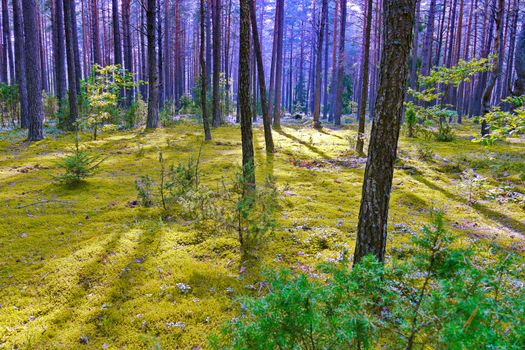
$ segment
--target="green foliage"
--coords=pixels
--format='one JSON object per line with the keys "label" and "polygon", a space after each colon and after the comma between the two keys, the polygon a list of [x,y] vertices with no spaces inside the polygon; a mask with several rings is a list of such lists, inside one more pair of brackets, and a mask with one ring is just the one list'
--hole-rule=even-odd
{"label": "green foliage", "polygon": [[496,140],[505,139],[508,137],[513,137],[525,134],[525,96],[511,96],[501,101],[509,104],[514,107],[511,110],[507,111],[502,110],[500,106],[493,106],[490,112],[484,115],[482,119],[487,122],[490,129],[490,133],[474,140],[475,142],[479,142],[485,145],[493,145]]}
{"label": "green foliage", "polygon": [[[123,89],[130,88],[139,84],[133,82],[133,74],[124,69],[119,65],[110,65],[103,67],[96,64],[91,68],[91,75],[85,80],[81,82],[83,109],[84,115],[80,122],[80,126],[88,128],[93,130],[93,139],[96,140],[98,127],[112,118],[110,117],[118,118],[119,110],[118,105],[120,93]],[[133,119],[128,116],[125,121]]]}
{"label": "green foliage", "polygon": [[10,124],[14,126],[17,123],[19,114],[19,102],[18,85],[8,85],[5,83],[0,83],[0,113],[1,123],[4,127]]}
{"label": "green foliage", "polygon": [[75,185],[80,183],[94,174],[101,163],[104,159],[97,155],[93,156],[80,148],[78,134],[75,139],[75,147],[71,154],[60,160],[57,164],[58,168],[63,170],[64,173],[56,177],[55,180],[66,185]]}
{"label": "green foliage", "polygon": [[417,121],[417,115],[416,111],[412,108],[407,108],[405,113],[405,117],[404,121],[407,129],[408,137],[415,137],[418,119]]}
{"label": "green foliage", "polygon": [[432,225],[424,226],[419,234],[412,236],[411,257],[406,260],[393,260],[392,265],[382,265],[369,256],[351,269],[344,251],[340,262],[322,265],[318,269],[326,278],[320,279],[318,274],[295,274],[288,270],[268,273],[267,294],[260,298],[246,297],[241,299],[241,315],[225,325],[221,334],[211,337],[210,344],[217,349],[362,349],[386,348],[390,349],[441,348],[467,349],[482,348],[522,349],[525,344],[525,292],[516,278],[523,275],[522,258],[494,253],[500,260],[490,261],[475,258],[474,250],[456,248],[454,237],[446,231],[442,212],[434,212]]}
{"label": "green foliage", "polygon": [[159,112],[159,121],[162,126],[165,127],[173,126],[175,123],[174,117],[176,109],[175,105],[171,102],[167,102],[169,103],[165,103],[165,104]]}
{"label": "green foliage", "polygon": [[128,108],[124,113],[124,126],[127,128],[132,128],[137,127],[144,126],[146,122],[147,112],[147,104],[138,92],[137,95]]}
{"label": "green foliage", "polygon": [[416,150],[418,159],[429,162],[433,160],[435,155],[433,150],[431,146],[427,144],[422,144],[418,145]]}
{"label": "green foliage", "polygon": [[153,181],[150,176],[141,176],[136,180],[135,185],[137,192],[139,200],[142,206],[147,208],[153,206],[154,202],[153,201]]}
{"label": "green foliage", "polygon": [[467,200],[468,204],[474,204],[484,195],[488,188],[487,179],[481,176],[471,169],[467,169],[462,173],[460,177],[459,188],[463,195]]}

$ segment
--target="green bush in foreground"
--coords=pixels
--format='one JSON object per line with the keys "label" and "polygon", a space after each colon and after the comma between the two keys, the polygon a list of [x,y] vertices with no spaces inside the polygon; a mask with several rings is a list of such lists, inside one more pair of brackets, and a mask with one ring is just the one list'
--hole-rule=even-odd
{"label": "green bush in foreground", "polygon": [[295,274],[286,270],[269,273],[268,293],[260,298],[246,298],[241,300],[242,315],[227,324],[220,335],[212,337],[211,344],[215,349],[368,349],[372,348],[405,349],[523,349],[525,345],[525,294],[523,286],[523,265],[519,258],[509,254],[491,262],[476,257],[472,249],[456,248],[453,237],[444,229],[443,215],[437,212],[432,225],[423,227],[422,232],[414,235],[411,257],[403,261],[394,260],[391,264],[383,266],[370,256],[351,269],[345,257],[340,263],[319,266],[319,275]]}
{"label": "green bush in foreground", "polygon": [[96,155],[91,155],[80,148],[78,136],[76,136],[75,143],[75,147],[71,154],[65,157],[57,163],[58,168],[63,169],[63,174],[55,177],[55,181],[68,185],[75,185],[81,182],[88,177],[92,176],[104,159],[100,156]]}

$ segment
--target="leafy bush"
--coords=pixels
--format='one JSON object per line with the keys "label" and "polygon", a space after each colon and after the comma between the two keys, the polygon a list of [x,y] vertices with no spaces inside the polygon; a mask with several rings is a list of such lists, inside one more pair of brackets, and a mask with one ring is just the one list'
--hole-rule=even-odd
{"label": "leafy bush", "polygon": [[104,159],[99,156],[91,156],[88,152],[81,150],[78,135],[75,140],[75,147],[72,153],[57,163],[58,168],[62,169],[64,173],[54,178],[59,182],[68,185],[75,185],[81,182],[85,179],[93,175]]}
{"label": "leafy bush", "polygon": [[417,124],[417,115],[416,111],[412,108],[411,109],[410,107],[406,109],[405,115],[405,119],[404,119],[407,130],[408,137],[412,138],[415,137]]}
{"label": "leafy bush", "polygon": [[225,325],[222,333],[211,337],[210,342],[214,349],[412,349],[418,348],[449,349],[522,349],[525,345],[525,292],[519,279],[523,277],[522,258],[513,255],[499,256],[502,260],[489,262],[476,258],[473,250],[457,248],[454,244],[454,237],[445,230],[442,213],[436,213],[432,225],[423,227],[421,233],[414,235],[412,241],[413,257],[403,261],[395,260],[389,265],[382,265],[369,256],[351,269],[345,254],[341,262],[322,265],[318,269],[326,278],[322,279],[315,275],[295,274],[288,270],[268,273],[267,294],[260,298],[245,297],[241,299],[241,315]]}
{"label": "leafy bush", "polygon": [[19,102],[18,85],[8,85],[5,83],[0,83],[0,115],[2,126],[6,127],[9,123],[13,126],[18,122],[19,110]]}
{"label": "leafy bush", "polygon": [[141,205],[147,208],[153,206],[154,202],[153,201],[153,182],[150,176],[142,176],[137,179],[135,183],[138,196]]}
{"label": "leafy bush", "polygon": [[417,155],[418,159],[425,161],[429,161],[427,162],[433,161],[435,155],[433,150],[432,147],[426,144],[422,144],[417,146]]}

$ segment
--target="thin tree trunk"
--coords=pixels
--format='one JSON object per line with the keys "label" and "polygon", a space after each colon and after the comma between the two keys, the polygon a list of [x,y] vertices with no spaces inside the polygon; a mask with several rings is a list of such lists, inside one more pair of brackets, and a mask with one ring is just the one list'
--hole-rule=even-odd
{"label": "thin tree trunk", "polygon": [[63,1],[65,38],[66,49],[68,80],[70,82],[68,94],[69,104],[69,115],[67,123],[67,128],[71,130],[76,127],[75,123],[76,123],[78,115],[77,93],[76,82],[76,71],[74,49],[74,41],[73,36],[77,34],[73,32],[73,30],[71,7],[69,3],[72,0],[57,0],[57,2]]}
{"label": "thin tree trunk", "polygon": [[213,2],[212,8],[213,12],[213,85],[212,118],[214,127],[218,127],[221,123],[222,119],[220,107],[220,84],[221,62],[221,0],[212,0]]}
{"label": "thin tree trunk", "polygon": [[20,5],[20,0],[12,0],[13,12],[13,20],[15,39],[15,52],[16,74],[19,93],[20,107],[20,127],[24,129],[28,128],[29,124],[28,98],[26,74],[26,61],[24,45],[24,25]]}
{"label": "thin tree trunk", "polygon": [[275,98],[273,119],[275,128],[280,128],[281,110],[281,94],[282,88],[283,54],[283,47],[284,7],[284,0],[277,0],[278,12],[279,12],[278,21],[277,40],[276,63],[275,86]]}
{"label": "thin tree trunk", "polygon": [[54,6],[53,21],[52,25],[53,29],[53,47],[54,55],[55,77],[55,89],[60,104],[66,93],[66,81],[65,52],[64,29],[63,0],[54,0]]}
{"label": "thin tree trunk", "polygon": [[156,13],[157,11],[156,0],[148,0],[146,13],[147,21],[147,36],[148,70],[149,81],[148,88],[149,86],[148,101],[148,113],[147,117],[146,128],[150,129],[157,128],[158,122],[158,114],[159,104],[158,97],[159,91],[157,65],[156,40]]}
{"label": "thin tree trunk", "polygon": [[200,45],[199,56],[201,75],[200,81],[201,85],[201,106],[203,122],[205,138],[205,141],[211,140],[212,136],[211,137],[210,125],[207,111],[206,90],[206,63],[204,59],[205,43],[205,19],[204,0],[200,0]]}
{"label": "thin tree trunk", "polygon": [[334,125],[341,125],[342,105],[342,97],[344,89],[345,62],[345,38],[347,14],[347,4],[345,0],[341,0],[341,13],[340,28],[339,45],[338,64],[337,71],[338,69],[337,80],[337,86],[335,102],[334,119]]}
{"label": "thin tree trunk", "polygon": [[321,129],[320,116],[321,87],[322,53],[325,27],[327,20],[328,4],[328,0],[323,0],[322,5],[320,23],[318,35],[317,52],[317,56],[315,72],[315,84],[314,101],[313,116],[314,124],[314,128]]}

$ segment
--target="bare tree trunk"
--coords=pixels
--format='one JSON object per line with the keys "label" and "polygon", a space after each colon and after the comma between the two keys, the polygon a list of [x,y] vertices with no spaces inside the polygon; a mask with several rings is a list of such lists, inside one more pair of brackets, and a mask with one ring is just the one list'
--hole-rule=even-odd
{"label": "bare tree trunk", "polygon": [[205,43],[205,19],[204,0],[200,0],[200,46],[199,55],[201,75],[200,84],[201,82],[201,105],[203,122],[205,137],[205,141],[211,140],[212,137],[211,134],[207,109],[206,92],[206,63],[204,59]]}
{"label": "bare tree trunk", "polygon": [[[500,54],[501,52],[500,45],[503,45],[502,38],[502,28],[504,8],[504,0],[497,0],[497,7],[494,20],[495,22],[496,31],[494,39],[494,52],[496,55],[494,61],[494,67],[492,72],[490,72],[489,78],[483,94],[481,103],[482,105],[482,116],[490,112],[490,100],[496,80],[501,73],[501,68],[502,64]],[[484,136],[488,135],[489,131],[489,127],[486,121],[483,119],[481,126],[481,135]]]}
{"label": "bare tree trunk", "polygon": [[73,30],[71,7],[69,3],[72,0],[56,0],[59,2],[63,1],[65,32],[66,53],[67,61],[68,80],[70,81],[68,94],[69,104],[69,115],[66,127],[70,130],[76,127],[75,123],[76,123],[78,115],[77,93],[76,82],[76,71],[74,49],[74,41],[73,36],[77,34],[73,32]]}
{"label": "bare tree trunk", "polygon": [[282,88],[283,54],[283,38],[284,16],[284,0],[277,0],[278,12],[279,12],[278,21],[277,40],[276,63],[275,86],[275,98],[273,119],[275,128],[280,128],[281,110],[281,94]]}
{"label": "bare tree trunk", "polygon": [[221,123],[222,120],[220,107],[220,88],[221,54],[221,0],[212,0],[213,22],[213,85],[212,118],[214,127],[218,127]]}
{"label": "bare tree trunk", "polygon": [[112,10],[113,32],[114,56],[114,63],[117,65],[122,65],[122,51],[120,29],[118,9],[118,0],[112,0]]}
{"label": "bare tree trunk", "polygon": [[370,51],[372,16],[372,12],[373,0],[367,0],[367,7],[365,31],[363,62],[363,71],[361,93],[359,107],[359,116],[358,137],[356,145],[356,151],[358,155],[363,155],[364,147],[365,121],[366,117],[365,113],[368,96],[369,71]]}
{"label": "bare tree trunk", "polygon": [[328,5],[328,0],[323,0],[322,5],[320,23],[318,35],[317,50],[317,56],[315,72],[315,84],[314,101],[313,116],[314,124],[314,128],[321,129],[320,116],[321,87],[322,80],[321,76],[323,43],[324,38],[325,26],[327,21]]}
{"label": "bare tree trunk", "polygon": [[146,128],[150,129],[157,128],[158,124],[158,111],[159,107],[158,98],[159,91],[157,65],[156,42],[156,15],[157,9],[156,4],[156,0],[148,0],[146,13],[147,21],[147,43],[148,65],[149,86],[148,101],[148,112],[146,124]]}
{"label": "bare tree trunk", "polygon": [[101,65],[103,64],[102,61],[101,51],[100,44],[99,21],[98,12],[98,5],[97,0],[91,0],[91,15],[92,13],[91,21],[92,41],[93,51],[93,55],[94,63]]}
{"label": "bare tree trunk", "polygon": [[271,126],[271,118],[268,109],[266,94],[266,86],[264,72],[264,67],[262,57],[262,52],[259,37],[256,18],[255,0],[248,0],[250,8],[250,15],[255,54],[256,56],[259,85],[260,92],[261,106],[263,117],[263,123],[265,139],[266,153],[274,153],[274,147]]}
{"label": "bare tree trunk", "polygon": [[397,146],[401,124],[402,112],[408,69],[408,63],[414,23],[416,0],[383,0],[383,25],[384,45],[380,66],[379,85],[375,107],[375,118],[373,123],[363,186],[354,259],[354,263],[360,262],[363,257],[369,254],[373,255],[380,261],[384,261],[385,257],[389,201],[391,191],[394,167],[397,151]]}
{"label": "bare tree trunk", "polygon": [[425,35],[423,46],[422,64],[421,71],[421,75],[426,76],[428,75],[430,71],[432,52],[433,38],[434,30],[435,14],[436,0],[430,0],[429,10],[428,14],[428,18]]}
{"label": "bare tree trunk", "polygon": [[342,105],[342,98],[344,87],[345,63],[345,36],[347,15],[347,4],[345,0],[341,0],[341,15],[340,26],[339,47],[337,73],[337,86],[335,102],[334,117],[334,125],[341,125]]}
{"label": "bare tree trunk", "polygon": [[[127,71],[132,72],[133,70],[133,62],[132,47],[130,25],[130,0],[122,0],[122,14],[123,36],[124,62],[124,66]],[[133,98],[133,90],[130,88],[126,90],[126,103],[128,107],[130,105]]]}
{"label": "bare tree trunk", "polygon": [[66,81],[65,52],[64,29],[63,0],[54,0],[53,3],[54,6],[52,26],[53,30],[53,47],[54,55],[55,77],[55,90],[60,104],[66,93]]}
{"label": "bare tree trunk", "polygon": [[15,39],[15,52],[16,74],[19,93],[20,107],[20,127],[26,129],[29,125],[28,96],[26,74],[26,61],[24,45],[24,25],[22,15],[20,8],[20,0],[12,0],[13,12],[13,20]]}
{"label": "bare tree trunk", "polygon": [[38,36],[39,32],[34,29],[38,26],[37,19],[37,5],[35,0],[23,0],[23,9],[25,40],[25,53],[32,53],[26,56],[26,77],[28,82],[32,82],[28,86],[28,108],[29,116],[28,141],[35,141],[43,139],[43,119],[42,86],[42,82],[40,74],[41,64],[39,57],[39,40]]}
{"label": "bare tree trunk", "polygon": [[245,189],[250,190],[255,188],[254,155],[252,128],[252,115],[250,101],[250,7],[249,0],[240,0],[240,21],[239,44],[239,88],[238,92],[240,112],[241,133],[242,145],[242,158],[243,176]]}

